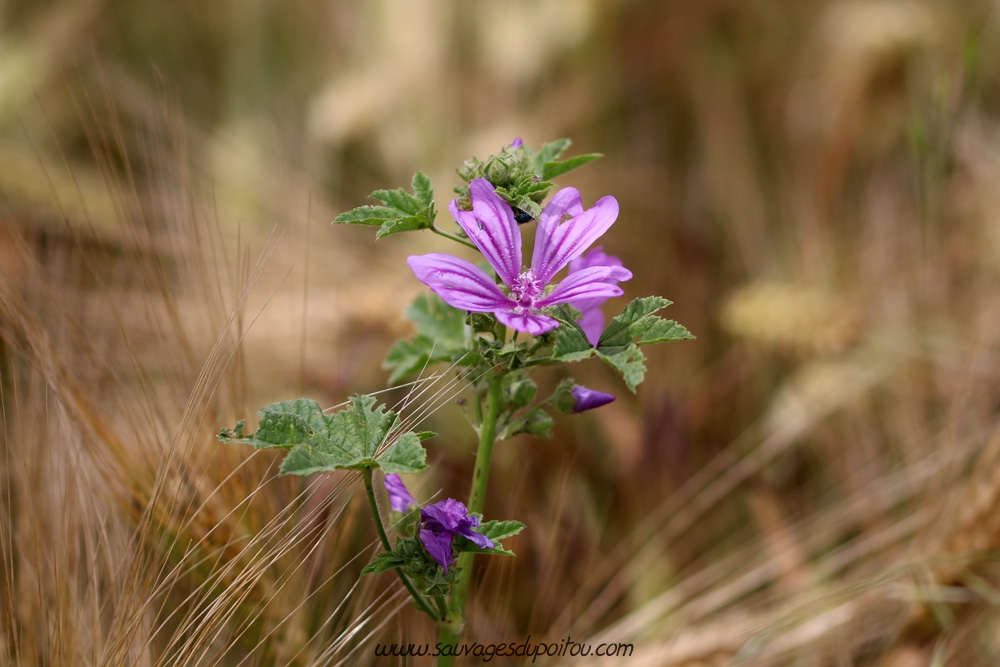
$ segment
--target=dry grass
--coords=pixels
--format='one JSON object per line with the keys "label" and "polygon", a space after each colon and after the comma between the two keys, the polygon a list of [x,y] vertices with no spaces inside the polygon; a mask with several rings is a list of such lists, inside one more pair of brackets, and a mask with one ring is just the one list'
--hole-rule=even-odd
{"label": "dry grass", "polygon": [[[397,315],[418,289],[400,258],[440,247],[430,238],[372,243],[368,230],[328,229],[332,215],[420,168],[431,174],[443,203],[459,161],[522,135],[531,143],[566,134],[608,157],[573,176],[588,202],[610,192],[622,202],[622,218],[604,244],[636,272],[628,296],[662,293],[699,340],[655,351],[643,390],[595,413],[561,423],[553,442],[521,440],[499,446],[486,514],[523,519],[530,528],[512,544],[519,557],[485,563],[468,635],[482,642],[521,639],[634,642],[632,665],[994,665],[1000,652],[1000,475],[1000,298],[1000,59],[997,8],[985,2],[871,1],[640,3],[617,5],[580,0],[497,3],[475,11],[460,3],[255,3],[251,8],[150,6],[75,0],[53,5],[15,2],[0,7],[0,418],[0,662],[21,665],[313,665],[370,663],[375,641],[432,642],[432,632],[391,579],[358,576],[376,545],[353,476],[294,481],[277,477],[273,456],[220,446],[213,434],[269,401],[307,393],[327,405],[383,387],[382,354],[405,327]],[[472,460],[451,377],[446,374],[410,392],[404,415],[439,433],[421,494],[464,495]],[[573,368],[590,386],[618,386],[605,368]]]}

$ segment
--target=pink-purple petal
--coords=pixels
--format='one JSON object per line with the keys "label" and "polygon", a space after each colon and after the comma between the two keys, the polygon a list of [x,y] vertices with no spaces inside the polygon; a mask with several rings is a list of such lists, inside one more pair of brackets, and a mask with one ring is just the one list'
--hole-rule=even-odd
{"label": "pink-purple petal", "polygon": [[511,309],[493,311],[495,315],[500,322],[506,326],[534,336],[539,336],[558,327],[559,322],[553,318],[540,314],[531,313],[523,309],[519,312]]}
{"label": "pink-purple petal", "polygon": [[406,259],[418,279],[429,287],[451,306],[464,310],[479,312],[491,312],[498,309],[512,307],[516,304],[501,292],[499,288],[487,274],[470,262],[454,256],[442,253],[434,253],[426,255],[411,256]]}
{"label": "pink-purple petal", "polygon": [[429,529],[436,531],[446,530],[453,531],[460,526],[468,517],[467,508],[462,502],[449,498],[421,508],[421,517]]}
{"label": "pink-purple petal", "polygon": [[402,480],[398,474],[387,474],[384,481],[384,485],[388,493],[391,509],[397,512],[404,513],[408,512],[411,507],[417,505],[416,501],[406,488]]}
{"label": "pink-purple petal", "polygon": [[571,393],[576,400],[573,412],[577,413],[600,407],[615,400],[614,395],[586,388],[578,385],[572,389]]}
{"label": "pink-purple petal", "polygon": [[[463,529],[456,531],[457,534],[469,540],[481,548],[486,549],[494,548],[493,542],[486,536],[471,530],[471,526]],[[473,525],[479,525],[477,523]]]}
{"label": "pink-purple petal", "polygon": [[447,531],[436,533],[429,529],[424,528],[419,531],[419,535],[422,543],[427,551],[431,556],[442,568],[446,575],[449,568],[453,562],[452,550],[453,532]]}
{"label": "pink-purple petal", "polygon": [[449,210],[470,239],[483,254],[506,284],[511,285],[520,273],[522,260],[521,245],[521,233],[510,206],[497,195],[492,185],[486,179],[476,178],[470,184],[470,196],[473,208],[472,212],[459,209],[454,199],[449,206]]}
{"label": "pink-purple petal", "polygon": [[627,280],[632,277],[632,273],[623,267],[603,266],[592,267],[570,274],[558,284],[554,291],[546,297],[535,302],[537,306],[542,307],[586,299],[605,298],[620,296],[624,291],[614,283]]}
{"label": "pink-purple petal", "polygon": [[546,283],[561,269],[584,252],[611,227],[617,218],[619,209],[616,199],[611,196],[606,196],[597,201],[594,206],[560,225],[549,232],[542,251],[533,255],[532,267],[536,278]]}
{"label": "pink-purple petal", "polygon": [[557,229],[564,216],[575,216],[583,213],[582,201],[579,191],[570,187],[559,190],[553,197],[543,210],[537,222],[535,241],[532,257],[532,266],[538,266],[540,261],[550,250],[553,232]]}
{"label": "pink-purple petal", "polygon": [[569,267],[571,273],[595,266],[623,266],[621,259],[615,256],[609,255],[603,251],[603,246],[596,246],[585,254],[571,261]]}
{"label": "pink-purple petal", "polygon": [[596,299],[592,300],[588,300],[588,304],[594,304],[586,308],[582,307],[576,303],[570,304],[581,311],[582,315],[578,322],[591,345],[596,347],[598,343],[605,326],[605,318],[599,306],[603,299]]}

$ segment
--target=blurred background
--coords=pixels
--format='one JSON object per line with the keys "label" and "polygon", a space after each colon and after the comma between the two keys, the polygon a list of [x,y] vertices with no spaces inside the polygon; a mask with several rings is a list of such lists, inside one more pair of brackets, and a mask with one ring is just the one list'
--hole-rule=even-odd
{"label": "blurred background", "polygon": [[[434,641],[433,629],[409,604],[394,578],[359,577],[376,544],[356,478],[278,479],[274,456],[219,445],[214,434],[269,402],[307,394],[326,406],[386,387],[381,362],[394,339],[411,331],[401,312],[420,290],[404,256],[444,249],[438,236],[408,233],[374,242],[372,228],[330,228],[336,214],[367,202],[372,189],[405,186],[418,168],[433,178],[441,225],[462,160],[492,154],[519,135],[532,147],[564,135],[575,142],[568,155],[601,151],[606,156],[559,181],[580,188],[586,205],[609,193],[621,203],[620,219],[601,242],[635,272],[625,297],[660,294],[676,302],[666,311],[698,339],[649,349],[647,380],[635,395],[595,360],[572,369],[581,382],[619,396],[608,408],[558,421],[554,440],[521,438],[498,445],[485,515],[523,519],[529,529],[510,542],[517,559],[482,559],[467,632],[469,640],[634,642],[633,665],[995,665],[1000,659],[1000,430],[1000,5],[990,0],[516,1],[464,3],[439,0],[150,2],[2,0],[0,15],[0,662],[22,665],[313,665],[374,663],[374,643]],[[429,401],[407,408],[429,430],[432,470],[412,482],[419,498],[466,496],[474,441],[456,405]]]}

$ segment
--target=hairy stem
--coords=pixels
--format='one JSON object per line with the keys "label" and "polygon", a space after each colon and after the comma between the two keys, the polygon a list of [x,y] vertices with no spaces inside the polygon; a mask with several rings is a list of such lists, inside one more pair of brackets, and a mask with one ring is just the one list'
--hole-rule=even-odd
{"label": "hairy stem", "polygon": [[[378,534],[383,547],[387,551],[392,551],[378,508],[374,492],[372,480],[373,473],[372,469],[364,469],[362,474],[367,495]],[[395,569],[400,579],[411,595],[418,607],[433,618],[440,620],[441,616],[432,609],[425,598],[417,592],[413,585],[397,566]]]}
{"label": "hairy stem", "polygon": [[[486,406],[480,426],[479,442],[468,506],[469,513],[481,513],[483,508],[498,420],[503,403],[502,372],[490,371],[486,395]],[[464,552],[459,555],[457,562],[460,572],[451,594],[448,615],[440,625],[440,639],[443,644],[456,645],[460,639],[464,623],[464,610],[472,573],[473,553]],[[448,666],[454,664],[454,656],[441,655],[438,660],[439,667]]]}

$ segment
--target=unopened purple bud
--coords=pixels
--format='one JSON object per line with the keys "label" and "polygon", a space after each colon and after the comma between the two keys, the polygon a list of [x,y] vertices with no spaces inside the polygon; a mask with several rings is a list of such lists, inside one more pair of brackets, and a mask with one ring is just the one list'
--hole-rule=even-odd
{"label": "unopened purple bud", "polygon": [[386,474],[384,484],[388,492],[391,509],[397,512],[404,513],[408,512],[410,507],[418,504],[411,494],[408,491],[398,474]]}
{"label": "unopened purple bud", "polygon": [[572,412],[578,413],[600,407],[615,400],[615,396],[611,394],[589,389],[585,387],[577,385],[571,391],[572,396],[577,400]]}
{"label": "unopened purple bud", "polygon": [[510,146],[513,150],[514,149],[520,148],[523,144],[522,138],[521,137],[517,137],[516,139],[511,142]]}

